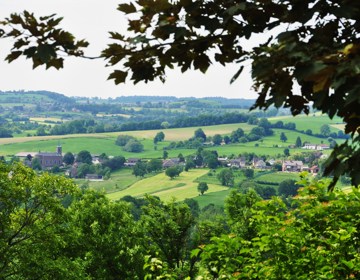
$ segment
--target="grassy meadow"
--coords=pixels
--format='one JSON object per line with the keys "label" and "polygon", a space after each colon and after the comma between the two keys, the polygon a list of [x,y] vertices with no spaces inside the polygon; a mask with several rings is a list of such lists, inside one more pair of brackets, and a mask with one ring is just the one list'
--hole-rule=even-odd
{"label": "grassy meadow", "polygon": [[227,189],[221,191],[213,192],[208,193],[207,191],[204,195],[199,195],[195,197],[193,197],[199,204],[200,208],[202,208],[210,204],[213,204],[217,206],[224,206],[224,203],[227,196],[228,196],[232,189],[230,188]]}
{"label": "grassy meadow", "polygon": [[[75,179],[74,182],[80,186],[86,183],[88,183],[90,189],[91,189],[107,193],[115,192],[120,190],[124,190],[136,182],[142,179],[138,177],[135,177],[132,173],[132,168],[124,168],[117,171],[111,173],[110,179],[102,181],[90,181],[83,179]],[[153,176],[151,174],[147,174],[147,177]]]}
{"label": "grassy meadow", "polygon": [[285,180],[289,179],[293,180],[298,181],[300,178],[298,173],[282,172],[276,172],[274,173],[266,174],[256,177],[255,181],[261,181],[273,183],[280,183]]}
{"label": "grassy meadow", "polygon": [[304,130],[311,129],[313,133],[320,133],[320,127],[324,124],[329,124],[332,132],[336,132],[343,127],[343,123],[342,119],[338,117],[333,117],[335,118],[331,119],[326,115],[312,114],[314,115],[299,115],[295,117],[289,116],[282,116],[269,118],[270,123],[275,123],[278,121],[282,121],[285,123],[292,122],[296,124],[296,129],[300,130]]}
{"label": "grassy meadow", "polygon": [[[87,150],[94,154],[100,154],[104,152],[109,155],[121,155],[128,157],[156,158],[162,156],[162,148],[167,145],[172,141],[186,140],[192,137],[197,127],[191,127],[187,128],[183,128],[159,130],[134,131],[105,133],[81,134],[50,136],[19,137],[11,138],[0,138],[0,155],[12,155],[21,152],[54,151],[56,146],[60,143],[63,147],[63,151],[76,153],[82,150]],[[116,136],[125,134],[133,136],[142,141],[145,151],[138,154],[123,152],[120,147],[115,145]],[[240,127],[246,131],[250,131],[253,126],[246,124],[227,124],[222,125],[203,127],[204,132],[209,136],[217,134],[229,134],[234,130]],[[153,138],[160,131],[165,133],[165,141],[157,144],[157,150],[154,150]],[[180,152],[184,154],[191,154],[192,150],[185,149],[181,150],[169,151],[170,156],[177,156]]]}
{"label": "grassy meadow", "polygon": [[[194,169],[187,172],[182,172],[179,177],[174,178],[172,180],[163,173],[161,173],[152,177],[144,179],[135,183],[128,188],[121,191],[115,192],[108,194],[108,197],[113,200],[117,200],[126,195],[129,195],[137,197],[141,197],[147,194],[155,195],[166,201],[174,198],[178,200],[183,200],[186,198],[191,198],[196,197],[200,194],[197,190],[198,183],[194,181],[208,172],[208,169]],[[205,193],[220,192],[229,188],[213,184],[209,184],[209,190]]]}

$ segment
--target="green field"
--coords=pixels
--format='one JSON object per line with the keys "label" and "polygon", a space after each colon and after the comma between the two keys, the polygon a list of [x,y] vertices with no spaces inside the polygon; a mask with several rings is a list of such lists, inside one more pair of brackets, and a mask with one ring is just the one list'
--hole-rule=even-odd
{"label": "green field", "polygon": [[199,204],[200,208],[202,208],[210,204],[213,204],[217,206],[224,206],[224,202],[226,198],[229,194],[232,189],[230,188],[229,188],[226,190],[216,192],[212,192],[208,193],[207,191],[204,195],[197,195],[199,196],[192,198],[195,199]]}
{"label": "green field", "polygon": [[[80,134],[56,136],[4,138],[0,139],[0,155],[12,155],[21,152],[53,151],[59,142],[63,147],[63,151],[76,153],[82,150],[87,150],[94,154],[100,154],[104,152],[109,155],[122,155],[126,157],[155,158],[162,158],[162,149],[172,141],[186,140],[192,137],[197,127],[170,129],[162,130],[165,134],[165,141],[158,143],[156,151],[152,140],[159,130],[119,132],[91,134]],[[306,141],[319,144],[327,139],[321,139],[294,131],[278,129],[274,129],[274,135],[255,142],[251,142],[240,144],[234,144],[205,148],[208,149],[216,149],[219,155],[237,155],[246,152],[254,152],[260,155],[269,155],[271,156],[282,155],[284,148],[289,145],[294,144],[297,137],[301,138],[302,142]],[[324,116],[309,116],[311,117],[299,116],[295,118],[288,117],[282,117],[272,118],[273,122],[280,119],[285,122],[290,121],[295,122],[298,129],[312,128],[314,132],[318,132],[320,126],[330,121]],[[121,134],[125,134],[134,136],[141,140],[145,147],[145,151],[138,154],[123,152],[120,147],[115,145],[115,138]],[[240,124],[230,124],[202,127],[206,135],[211,136],[217,134],[228,135],[239,127],[248,133],[254,126],[242,123]],[[180,152],[184,155],[192,154],[194,150],[185,149],[169,150],[169,157],[176,157]],[[284,132],[288,139],[285,143],[280,142],[280,132]],[[291,151],[300,153],[301,149]],[[336,130],[336,128],[331,129]],[[278,145],[278,147],[273,146]]]}
{"label": "green field", "polygon": [[[101,134],[77,135],[72,135],[56,137],[25,137],[21,139],[24,141],[16,141],[21,138],[14,138],[10,144],[8,139],[0,139],[0,144],[3,142],[7,143],[0,146],[0,155],[13,155],[20,152],[54,151],[58,144],[62,145],[64,153],[69,152],[76,153],[82,150],[87,150],[94,154],[99,154],[104,153],[115,156],[122,155],[126,157],[153,158],[161,158],[163,147],[169,145],[170,141],[159,142],[157,146],[157,150],[154,149],[153,139],[142,134],[141,140],[145,148],[144,152],[138,153],[134,153],[124,152],[119,146],[115,145],[116,136],[121,133],[103,133]],[[300,137],[303,143],[305,141],[318,144],[322,141],[327,142],[327,140],[318,138],[293,131],[280,129],[274,129],[274,135],[255,142],[242,143],[232,144],[205,148],[211,150],[217,150],[219,155],[229,155],[234,154],[236,156],[245,152],[254,152],[259,155],[266,155],[275,156],[279,154],[283,156],[283,150],[290,145],[295,143],[296,138]],[[180,152],[185,156],[194,153],[194,149],[175,149],[169,151],[169,157],[177,157]],[[221,127],[221,130],[230,132],[238,126],[233,126]],[[280,132],[284,132],[288,139],[286,142],[280,142]],[[290,153],[305,151],[301,149],[291,149]],[[129,135],[139,135],[139,131],[128,132]],[[180,133],[184,129],[180,129],[175,134],[173,130],[173,135]],[[194,128],[187,129],[193,133]],[[278,148],[273,146],[278,144]],[[167,131],[165,133],[167,139]],[[338,142],[343,140],[337,140]]]}
{"label": "green field", "polygon": [[331,131],[336,133],[339,129],[331,125],[338,125],[343,123],[342,119],[338,117],[334,117],[332,120],[326,115],[313,114],[308,116],[304,115],[300,115],[295,117],[289,116],[284,116],[269,118],[270,123],[275,123],[280,120],[284,122],[285,123],[292,122],[296,124],[296,129],[299,130],[304,130],[311,129],[313,133],[320,133],[320,128],[323,124],[327,124],[331,126]]}
{"label": "green field", "polygon": [[[140,180],[142,179],[133,175],[132,174],[132,169],[130,168],[124,168],[122,169],[111,173],[111,175],[110,179],[104,181],[98,182],[86,181],[88,180],[82,179],[75,179],[74,182],[80,186],[87,182],[89,183],[89,188],[107,193],[109,193],[125,189],[129,187],[131,185]],[[146,175],[148,176],[148,177],[153,175],[150,174]]]}
{"label": "green field", "polygon": [[261,181],[273,183],[280,183],[285,180],[289,179],[298,181],[299,179],[300,181],[299,173],[280,172],[274,172],[276,173],[272,173],[261,175],[257,177],[256,177],[255,181]]}
{"label": "green field", "polygon": [[[130,196],[140,197],[146,194],[154,195],[159,197],[163,200],[169,200],[174,197],[178,200],[183,200],[186,198],[190,198],[197,197],[199,194],[197,190],[198,183],[194,181],[199,177],[207,173],[209,171],[205,169],[195,169],[188,172],[182,172],[179,177],[177,177],[171,180],[163,173],[157,175],[150,178],[146,178],[142,180],[135,183],[125,190],[108,194],[108,197],[113,200],[117,200],[126,195],[132,195]],[[207,193],[223,191],[228,189],[228,188],[217,185],[210,184]]]}
{"label": "green field", "polygon": [[[214,184],[221,185],[221,183],[218,179],[216,175],[220,173],[223,168],[219,168],[214,171],[208,171],[207,173],[196,179],[196,182],[204,182],[208,184]],[[233,169],[234,179],[235,186],[241,182],[246,179],[241,170],[242,169]]]}
{"label": "green field", "polygon": [[[60,143],[63,147],[64,152],[68,152],[76,153],[82,150],[87,150],[94,154],[100,154],[104,152],[109,155],[122,155],[126,157],[157,158],[162,157],[162,148],[170,143],[169,141],[185,140],[192,137],[197,127],[170,129],[164,130],[166,141],[158,143],[157,150],[154,150],[153,138],[159,130],[136,131],[90,134],[81,134],[54,136],[45,136],[6,138],[0,138],[0,155],[13,155],[20,152],[54,151],[56,146]],[[140,139],[144,145],[145,151],[139,154],[123,152],[120,147],[115,145],[116,137],[121,134],[131,135]],[[245,124],[227,124],[223,125],[203,127],[204,132],[209,136],[217,134],[228,134],[240,127],[246,131],[250,131],[253,126]],[[169,157],[177,156],[180,152],[186,155],[193,153],[193,150],[185,149],[169,151]]]}

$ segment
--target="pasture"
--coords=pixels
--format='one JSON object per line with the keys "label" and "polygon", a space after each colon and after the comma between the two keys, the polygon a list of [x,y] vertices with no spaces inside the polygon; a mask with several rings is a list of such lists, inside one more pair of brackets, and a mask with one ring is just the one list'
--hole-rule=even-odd
{"label": "pasture", "polygon": [[36,122],[43,123],[47,121],[58,122],[62,122],[62,119],[57,117],[47,117],[43,116],[45,117],[32,117],[28,119],[31,121]]}
{"label": "pasture", "polygon": [[[183,128],[160,130],[132,131],[104,133],[82,134],[43,136],[4,138],[0,138],[0,155],[13,155],[19,152],[53,151],[59,143],[63,146],[63,151],[76,153],[82,150],[87,150],[94,154],[100,154],[104,152],[109,155],[122,155],[127,157],[157,158],[162,156],[162,148],[168,145],[170,141],[186,140],[193,136],[194,132],[198,127]],[[115,145],[115,140],[118,135],[130,135],[142,140],[145,150],[142,154],[138,154],[123,152],[120,147]],[[202,127],[207,136],[211,136],[218,134],[228,134],[240,127],[246,131],[250,131],[253,126],[241,123],[242,124],[230,124]],[[153,139],[159,131],[165,132],[165,142],[158,143],[157,151],[154,148]],[[180,150],[169,151],[169,156],[177,156],[180,152],[185,155],[192,153],[193,150],[184,149]]]}
{"label": "pasture", "polygon": [[282,121],[285,123],[292,122],[296,124],[296,129],[300,130],[304,130],[311,129],[313,133],[320,133],[320,127],[324,124],[328,124],[331,128],[331,132],[336,132],[340,129],[332,126],[335,125],[343,124],[343,123],[342,119],[338,117],[333,117],[335,118],[331,119],[326,115],[312,114],[314,115],[299,115],[295,117],[289,116],[281,116],[277,117],[269,118],[270,123],[275,123],[278,121]]}
{"label": "pasture", "polygon": [[[106,196],[113,200],[117,200],[126,195],[129,195],[137,197],[141,197],[147,194],[153,195],[157,196],[166,201],[172,199],[173,197],[178,200],[183,200],[186,198],[191,198],[196,197],[200,194],[197,190],[198,183],[194,181],[199,177],[207,173],[208,170],[204,169],[195,169],[187,172],[182,172],[180,176],[173,179],[172,180],[163,173],[161,173],[152,177],[141,180],[135,183],[128,188],[124,190],[116,192],[111,193]],[[217,192],[222,191],[228,188],[217,185],[209,184],[209,190],[205,193]]]}
{"label": "pasture", "polygon": [[199,203],[200,208],[204,208],[206,206],[210,204],[213,204],[217,206],[223,207],[226,197],[228,196],[232,189],[230,188],[228,188],[228,189],[220,191],[207,193],[209,192],[204,193],[204,195],[199,195],[192,198],[195,200]]}
{"label": "pasture", "polygon": [[281,172],[277,172],[273,173],[270,173],[258,176],[259,177],[256,177],[255,181],[260,181],[272,183],[280,183],[285,180],[291,179],[292,180],[298,181],[300,180],[299,173]]}
{"label": "pasture", "polygon": [[[142,179],[133,175],[132,174],[132,169],[130,168],[122,168],[122,169],[111,173],[111,175],[110,179],[102,181],[90,181],[83,179],[75,179],[74,182],[80,186],[88,182],[89,186],[89,188],[95,190],[107,193],[115,192],[116,191],[123,190],[127,188],[131,185],[140,180]],[[151,174],[147,174],[147,177],[153,176]]]}
{"label": "pasture", "polygon": [[[61,136],[46,136],[42,137],[38,136],[18,138],[10,138],[13,141],[9,143],[9,138],[7,138],[0,139],[0,155],[13,155],[19,152],[55,151],[55,147],[59,144],[62,145],[64,153],[68,152],[77,153],[82,150],[87,150],[93,154],[99,154],[103,153],[114,156],[122,155],[126,158],[131,157],[135,157],[147,159],[152,158],[162,158],[163,152],[163,148],[169,145],[170,141],[158,142],[156,150],[152,140],[152,137],[148,138],[144,135],[136,134],[142,138],[138,138],[144,146],[144,151],[140,153],[132,153],[123,151],[121,147],[115,145],[116,136],[121,133],[103,133],[99,134],[85,134]],[[216,150],[220,156],[226,155],[227,156],[253,152],[259,155],[267,155],[272,156],[283,155],[284,148],[295,143],[296,138],[299,136],[303,142],[306,141],[318,144],[322,141],[327,142],[327,140],[318,138],[293,131],[288,130],[274,129],[274,135],[255,142],[241,143],[231,144],[219,146],[207,147],[204,149],[212,150]],[[185,156],[192,154],[197,150],[191,149],[180,148],[178,149],[168,150],[169,157],[176,157],[181,153]],[[284,132],[288,139],[286,142],[280,142],[280,132]],[[303,149],[290,149],[290,154],[297,152],[303,152]],[[227,127],[227,131],[231,131],[236,128],[234,127]],[[164,131],[166,140],[168,130]],[[128,135],[135,135],[134,132],[129,132]],[[29,141],[17,141],[20,139],[24,139]],[[153,131],[154,135],[157,131]],[[191,128],[192,133],[194,128]],[[141,132],[146,133],[146,131]]]}
{"label": "pasture", "polygon": [[[302,143],[307,142],[315,144],[321,144],[322,142],[328,144],[327,138],[320,138],[308,135],[294,131],[290,130],[282,129],[273,129],[274,133],[272,136],[266,137],[263,140],[259,145],[260,146],[264,146],[271,147],[275,145],[277,145],[284,148],[290,145],[291,145],[295,144],[297,137],[300,137]],[[280,142],[280,135],[282,132],[286,135],[288,141],[284,142]],[[342,142],[342,140],[340,139],[336,139],[337,142]]]}

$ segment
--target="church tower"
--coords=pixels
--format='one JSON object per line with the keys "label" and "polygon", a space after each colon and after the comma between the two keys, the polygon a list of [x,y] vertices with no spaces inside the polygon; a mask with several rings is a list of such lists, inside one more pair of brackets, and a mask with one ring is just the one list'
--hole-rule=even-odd
{"label": "church tower", "polygon": [[56,149],[57,154],[62,155],[62,147],[59,143]]}

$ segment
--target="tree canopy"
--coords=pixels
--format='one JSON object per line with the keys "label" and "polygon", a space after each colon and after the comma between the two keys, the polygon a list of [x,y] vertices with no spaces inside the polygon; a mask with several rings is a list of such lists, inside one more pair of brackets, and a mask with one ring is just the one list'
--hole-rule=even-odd
{"label": "tree canopy", "polygon": [[76,158],[76,160],[77,162],[86,163],[90,165],[92,164],[92,157],[89,151],[85,150],[80,151],[77,155]]}
{"label": "tree canopy", "polygon": [[[332,118],[337,115],[345,121],[345,133],[350,134],[351,139],[336,147],[327,162],[324,171],[325,175],[333,175],[334,180],[328,188],[333,189],[339,177],[347,172],[352,179],[352,185],[360,185],[359,163],[360,153],[359,143],[360,137],[359,93],[360,75],[358,68],[360,57],[360,43],[358,37],[360,26],[359,16],[360,2],[332,0],[322,1],[311,0],[267,1],[252,0],[240,1],[194,1],[186,0],[172,1],[160,0],[153,2],[134,0],[119,5],[118,10],[128,16],[128,32],[124,35],[115,31],[109,33],[113,42],[104,49],[99,57],[105,59],[107,65],[116,67],[109,76],[117,84],[130,80],[134,82],[160,80],[165,82],[167,70],[179,67],[182,72],[194,69],[205,73],[212,64],[223,64],[238,63],[239,69],[230,80],[231,84],[240,76],[245,64],[250,62],[254,88],[259,95],[253,108],[267,109],[272,105],[289,108],[293,115],[310,112],[311,106]],[[38,18],[26,11],[20,14],[13,14],[1,22],[0,36],[14,39],[13,48],[6,60],[10,62],[22,56],[32,59],[33,67],[44,65],[48,68],[53,67],[57,69],[63,67],[63,53],[73,56],[84,56],[83,48],[89,44],[83,40],[77,41],[70,33],[58,27],[62,19],[53,15]],[[245,48],[243,42],[258,34],[262,34],[264,40],[249,50]]]}

